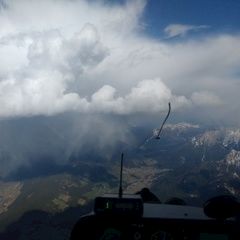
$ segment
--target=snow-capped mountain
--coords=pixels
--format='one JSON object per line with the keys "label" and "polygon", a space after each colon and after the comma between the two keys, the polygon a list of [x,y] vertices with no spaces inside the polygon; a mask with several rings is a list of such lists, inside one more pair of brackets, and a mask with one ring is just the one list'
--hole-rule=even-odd
{"label": "snow-capped mountain", "polygon": [[223,129],[212,130],[206,131],[201,134],[197,136],[193,137],[192,142],[196,147],[199,146],[213,146],[219,144],[224,146],[225,147],[231,146],[234,147],[239,148],[240,146],[240,129],[232,129],[234,128],[229,129],[225,129],[221,128]]}
{"label": "snow-capped mountain", "polygon": [[[232,194],[240,198],[240,129],[236,128],[206,128],[199,125],[194,125],[186,123],[179,123],[166,125],[163,130],[160,140],[153,138],[148,141],[141,150],[144,156],[153,159],[157,160],[157,167],[164,167],[173,171],[168,171],[164,176],[159,177],[153,186],[162,196],[166,195],[170,196],[173,192],[178,195],[189,199],[190,202],[196,199],[203,201],[209,197],[221,194]],[[158,129],[153,129],[153,137],[158,133]]]}

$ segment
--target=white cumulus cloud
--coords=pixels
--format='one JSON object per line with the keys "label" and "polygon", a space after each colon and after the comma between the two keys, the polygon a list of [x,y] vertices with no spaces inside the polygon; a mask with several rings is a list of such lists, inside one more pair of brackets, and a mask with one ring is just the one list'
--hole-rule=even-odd
{"label": "white cumulus cloud", "polygon": [[98,111],[109,112],[120,114],[124,114],[144,112],[154,113],[159,112],[166,109],[168,102],[172,102],[175,107],[184,107],[189,105],[189,101],[183,96],[177,96],[173,95],[170,89],[159,79],[154,79],[150,80],[144,80],[138,83],[137,86],[134,86],[129,93],[122,97],[117,97],[116,94],[117,92],[115,88],[106,85],[93,94],[92,101],[89,105],[94,108],[94,111]]}

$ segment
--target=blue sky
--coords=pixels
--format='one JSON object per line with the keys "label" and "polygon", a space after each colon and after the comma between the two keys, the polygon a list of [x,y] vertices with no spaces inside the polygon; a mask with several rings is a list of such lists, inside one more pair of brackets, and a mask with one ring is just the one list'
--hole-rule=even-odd
{"label": "blue sky", "polygon": [[199,1],[187,0],[149,0],[146,7],[144,15],[145,20],[147,24],[146,31],[151,34],[155,36],[161,36],[163,30],[167,25],[175,23],[197,25],[207,25],[211,27],[211,32],[234,32],[239,30],[240,22],[240,1],[236,0],[203,0]]}

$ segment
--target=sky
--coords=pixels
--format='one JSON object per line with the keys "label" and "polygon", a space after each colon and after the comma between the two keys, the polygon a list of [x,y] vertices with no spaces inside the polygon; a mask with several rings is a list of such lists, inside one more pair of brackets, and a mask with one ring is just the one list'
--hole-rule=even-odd
{"label": "sky", "polygon": [[[209,1],[173,0],[72,0],[0,0],[0,121],[6,121],[39,117],[51,118],[63,114],[78,113],[85,117],[79,119],[79,124],[85,127],[91,118],[95,121],[99,118],[98,129],[106,129],[108,140],[126,126],[119,126],[119,121],[126,122],[136,118],[142,121],[157,117],[156,124],[165,116],[170,101],[172,105],[171,121],[177,121],[221,124],[239,126],[240,114],[239,94],[240,88],[240,2],[236,0],[213,0]],[[119,128],[117,132],[111,130]]]}
{"label": "sky", "polygon": [[137,113],[156,113],[166,109],[169,100],[172,104],[174,110],[182,112],[191,112],[197,107],[201,107],[206,110],[217,111],[220,115],[221,107],[225,115],[225,109],[232,108],[235,112],[240,110],[238,104],[233,105],[237,99],[239,87],[240,44],[239,39],[239,13],[240,5],[238,1],[180,1],[161,1],[152,0],[112,1],[62,0],[58,1],[50,0],[36,1],[24,0],[20,1],[12,0],[1,0],[0,21],[0,52],[1,56],[0,77],[0,101],[1,105],[0,118],[41,115],[49,116],[67,111],[76,111],[88,113],[100,112],[106,114],[129,115]]}
{"label": "sky", "polygon": [[156,36],[161,36],[161,32],[160,29],[164,29],[168,25],[175,23],[179,23],[185,25],[191,25],[200,26],[202,25],[209,26],[209,33],[219,33],[223,32],[228,33],[239,32],[239,18],[240,2],[237,0],[210,0],[212,1],[204,0],[200,1],[182,0],[181,1],[175,0],[164,1],[150,0],[147,5],[145,11],[144,15],[146,20],[149,25],[148,33],[150,33]]}

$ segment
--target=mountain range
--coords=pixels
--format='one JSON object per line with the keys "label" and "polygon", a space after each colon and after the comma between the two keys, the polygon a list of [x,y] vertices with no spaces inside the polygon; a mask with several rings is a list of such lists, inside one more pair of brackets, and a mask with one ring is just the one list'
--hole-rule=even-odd
{"label": "mountain range", "polygon": [[[236,128],[217,127],[203,127],[199,125],[187,123],[179,123],[175,124],[168,124],[164,128],[160,139],[156,139],[158,129],[131,127],[131,135],[134,140],[130,145],[121,141],[106,155],[90,148],[74,148],[74,151],[68,152],[68,160],[60,163],[56,158],[62,155],[66,156],[61,144],[56,140],[56,136],[64,141],[64,134],[57,134],[55,130],[48,127],[48,140],[47,145],[53,148],[52,155],[45,154],[41,141],[46,125],[42,125],[43,130],[38,130],[38,144],[30,143],[35,147],[40,146],[40,153],[37,160],[30,164],[23,165],[5,174],[1,173],[0,190],[0,239],[40,239],[40,235],[47,239],[52,239],[53,234],[58,239],[67,239],[72,226],[83,213],[90,211],[94,197],[111,192],[117,192],[119,177],[119,164],[121,152],[124,151],[123,187],[125,193],[134,193],[145,187],[150,188],[163,202],[172,197],[178,197],[183,199],[190,205],[200,206],[209,198],[217,195],[228,194],[240,198],[240,129]],[[21,136],[20,146],[22,151],[17,151],[13,154],[10,150],[13,146],[13,142],[3,140],[4,130],[2,136],[0,148],[0,161],[5,163],[22,155],[19,153],[31,149],[25,141],[29,137]],[[32,152],[27,156],[36,157]],[[25,143],[28,147],[24,148]]]}

